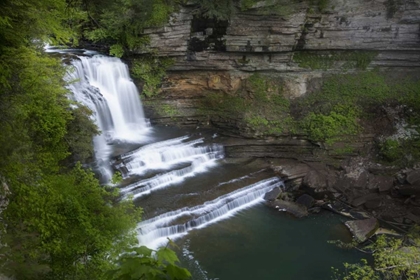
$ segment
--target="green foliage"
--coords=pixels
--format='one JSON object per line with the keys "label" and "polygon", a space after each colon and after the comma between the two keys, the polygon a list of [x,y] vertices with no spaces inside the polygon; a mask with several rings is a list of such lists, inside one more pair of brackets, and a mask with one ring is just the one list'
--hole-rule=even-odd
{"label": "green foliage", "polygon": [[341,52],[337,51],[335,52],[330,52],[327,54],[322,54],[307,52],[296,52],[293,57],[293,60],[298,63],[300,67],[306,68],[327,70],[337,66],[343,69],[366,69],[372,60],[376,57],[377,53],[368,51],[347,51]]}
{"label": "green foliage", "polygon": [[120,44],[115,44],[110,46],[109,54],[116,57],[122,57],[124,53],[124,49],[122,45]]}
{"label": "green foliage", "polygon": [[[135,234],[128,234],[136,225],[140,218],[141,210],[135,207],[131,201],[124,201],[117,204],[118,193],[108,191],[99,185],[92,172],[83,170],[79,164],[73,170],[64,174],[54,174],[48,175],[37,181],[37,187],[26,184],[11,181],[13,188],[10,204],[2,214],[5,222],[3,229],[8,233],[2,239],[8,246],[3,248],[7,257],[2,259],[4,271],[8,275],[14,275],[18,278],[32,278],[30,274],[45,274],[43,279],[64,279],[65,277],[78,275],[78,279],[99,279],[105,270],[113,267],[112,259],[122,253],[124,248],[136,242]],[[36,271],[39,266],[45,267],[47,271]]]}
{"label": "green foliage", "polygon": [[241,0],[240,3],[240,7],[241,11],[245,11],[251,9],[254,5],[258,3],[258,0]]}
{"label": "green foliage", "polygon": [[417,136],[412,138],[407,138],[393,139],[389,138],[379,143],[379,158],[382,163],[396,165],[404,167],[408,167],[413,165],[415,163],[420,159],[420,140]]}
{"label": "green foliage", "polygon": [[166,247],[162,247],[156,251],[143,246],[136,248],[132,248],[132,253],[123,255],[119,260],[120,264],[118,268],[109,272],[107,276],[110,280],[141,279],[183,280],[192,278],[190,272],[184,268],[180,267],[176,264],[179,260],[175,253],[170,249]]}
{"label": "green foliage", "polygon": [[[0,152],[0,183],[7,183],[10,190],[7,208],[0,213],[1,225],[0,274],[17,279],[104,279],[106,271],[116,268],[118,258],[138,241],[134,230],[140,218],[141,208],[136,208],[130,199],[119,202],[118,188],[102,187],[91,171],[83,169],[78,161],[86,161],[92,154],[92,137],[99,131],[90,119],[91,112],[88,108],[68,100],[63,77],[67,70],[59,59],[43,54],[40,47],[42,40],[50,39],[55,42],[77,41],[75,37],[84,14],[77,9],[78,2],[61,0],[19,1],[6,0],[0,3]],[[157,260],[168,265],[158,266],[168,275],[174,275],[173,280],[190,274],[175,265],[173,253],[162,251]]]}
{"label": "green foliage", "polygon": [[229,20],[234,11],[234,4],[232,0],[196,0],[197,6],[198,4],[200,14],[204,17],[209,18],[213,18],[217,20]]}
{"label": "green foliage", "polygon": [[[56,44],[66,43],[72,40],[75,44],[77,41],[78,22],[85,17],[84,13],[62,0],[38,0],[40,1],[24,0],[19,1],[11,0],[5,0],[0,3],[0,48],[26,46],[52,41]],[[0,49],[0,54],[4,51]]]}
{"label": "green foliage", "polygon": [[366,248],[373,252],[373,264],[369,264],[367,261],[362,259],[360,264],[344,264],[345,271],[341,273],[337,269],[333,269],[335,277],[335,279],[352,280],[377,279],[391,280],[392,279],[401,279],[412,280],[420,278],[420,231],[418,226],[414,226],[410,231],[409,235],[405,239],[392,237],[379,236],[375,242]]}
{"label": "green foliage", "polygon": [[338,140],[342,140],[345,136],[357,134],[360,130],[360,127],[357,121],[359,113],[354,107],[341,105],[337,105],[327,114],[318,114],[311,112],[303,121],[303,126],[309,136],[312,140],[324,142],[328,144],[332,144]]}
{"label": "green foliage", "polygon": [[166,0],[119,0],[115,1],[86,1],[85,9],[89,12],[91,22],[85,33],[86,38],[93,41],[99,41],[111,43],[110,54],[115,56],[120,57],[127,51],[131,51],[141,48],[148,43],[147,36],[142,36],[141,34],[145,28],[152,27],[158,27],[166,23],[169,19],[170,14],[174,11],[178,1]]}
{"label": "green foliage", "polygon": [[92,141],[93,137],[99,133],[97,126],[93,123],[90,117],[92,115],[92,111],[85,106],[79,104],[75,108],[70,109],[71,117],[67,123],[66,132],[64,139],[68,145],[70,154],[66,161],[66,165],[71,165],[77,162],[85,163],[86,162],[93,157],[93,145]]}
{"label": "green foliage", "polygon": [[387,138],[380,146],[380,153],[383,158],[387,161],[391,162],[395,161],[400,158],[400,157],[402,153],[402,148],[398,140],[388,139]]}
{"label": "green foliage", "polygon": [[235,95],[229,95],[221,93],[209,93],[201,105],[203,111],[208,114],[216,113],[224,117],[231,117],[236,118],[241,115],[245,125],[257,134],[266,135],[279,135],[294,128],[294,121],[289,115],[289,110],[290,102],[282,94],[282,88],[278,81],[258,74],[253,74],[246,80],[246,88],[241,92]]}
{"label": "green foliage", "polygon": [[134,78],[140,79],[144,82],[143,87],[142,93],[149,97],[150,97],[158,93],[158,87],[161,83],[166,74],[167,69],[174,64],[174,60],[170,58],[163,58],[150,56],[146,56],[138,59],[135,59],[131,68],[131,73]]}

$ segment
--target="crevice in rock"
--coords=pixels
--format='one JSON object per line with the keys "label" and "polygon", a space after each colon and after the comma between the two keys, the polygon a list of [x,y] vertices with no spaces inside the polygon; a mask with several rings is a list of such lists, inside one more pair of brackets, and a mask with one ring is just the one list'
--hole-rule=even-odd
{"label": "crevice in rock", "polygon": [[226,45],[223,37],[226,33],[229,22],[221,20],[222,21],[217,20],[213,18],[207,18],[200,16],[195,15],[191,22],[191,37],[188,43],[188,50],[190,51],[201,52],[209,49],[217,51],[226,51]]}

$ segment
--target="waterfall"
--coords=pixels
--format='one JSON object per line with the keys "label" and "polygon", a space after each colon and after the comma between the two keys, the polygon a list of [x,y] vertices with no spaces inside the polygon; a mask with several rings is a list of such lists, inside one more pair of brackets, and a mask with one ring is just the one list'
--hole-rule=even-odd
{"label": "waterfall", "polygon": [[138,237],[141,244],[144,244],[152,248],[156,248],[164,244],[168,238],[175,239],[185,235],[189,230],[202,228],[208,225],[230,217],[241,210],[252,206],[262,201],[263,195],[274,187],[278,187],[283,186],[283,182],[276,177],[272,177],[224,195],[200,205],[193,207],[187,207],[166,213],[142,222],[138,226]]}
{"label": "waterfall", "polygon": [[[204,142],[203,138],[187,141],[189,137],[186,136],[146,145],[136,150],[120,156],[121,162],[114,166],[121,171],[125,178],[134,175],[141,175],[154,170],[171,170],[171,171],[158,174],[151,178],[139,181],[122,188],[121,191],[125,196],[130,195],[136,198],[149,194],[155,191],[181,182],[185,179],[199,173],[207,171],[207,168],[213,166],[216,160],[224,157],[223,146],[215,144],[211,145],[200,145]],[[179,164],[186,164],[186,167],[175,169]]]}
{"label": "waterfall", "polygon": [[148,128],[147,123],[144,117],[142,106],[136,86],[130,79],[128,68],[120,59],[96,55],[92,57],[80,56],[72,61],[74,71],[70,71],[67,75],[66,80],[70,82],[69,88],[72,92],[75,100],[89,107],[95,115],[93,117],[102,134],[94,138],[95,156],[99,170],[103,175],[102,181],[108,181],[112,174],[109,166],[110,144],[121,142],[138,142],[144,140]]}
{"label": "waterfall", "polygon": [[[90,108],[93,113],[93,117],[101,132],[94,140],[96,162],[105,182],[111,178],[111,163],[114,169],[120,170],[128,185],[119,186],[123,198],[132,197],[136,199],[142,198],[146,201],[157,192],[167,188],[182,188],[182,182],[188,178],[207,171],[225,156],[222,144],[208,144],[202,136],[185,136],[148,143],[136,149],[122,154],[111,160],[110,157],[114,144],[122,142],[138,143],[153,139],[144,116],[137,90],[129,75],[127,66],[116,58],[96,55],[92,57],[81,56],[71,62],[75,70],[68,73],[66,79],[71,82],[69,88],[73,93],[72,98]],[[207,198],[196,202],[197,206],[190,206],[180,205],[173,208],[184,207],[178,210],[168,212],[142,222],[138,226],[138,238],[141,244],[155,248],[166,242],[168,238],[174,239],[186,234],[190,230],[197,229],[227,218],[244,209],[261,202],[263,195],[274,187],[283,185],[282,181],[276,177],[269,178],[233,191],[231,186],[241,181],[245,181],[251,177],[265,171],[262,169],[251,174],[216,183],[213,188],[218,190],[220,197],[212,196],[205,204],[199,204]],[[181,194],[182,197],[190,194]]]}

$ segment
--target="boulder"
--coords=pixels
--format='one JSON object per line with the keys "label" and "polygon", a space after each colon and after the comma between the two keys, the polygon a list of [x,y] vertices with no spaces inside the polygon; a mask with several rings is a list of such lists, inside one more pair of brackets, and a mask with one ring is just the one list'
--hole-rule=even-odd
{"label": "boulder", "polygon": [[303,181],[304,185],[313,189],[323,189],[327,187],[327,180],[326,176],[314,170],[310,170],[305,176]]}
{"label": "boulder", "polygon": [[264,195],[264,199],[268,201],[272,201],[276,200],[282,191],[279,187],[274,187],[273,189],[268,192]]}
{"label": "boulder", "polygon": [[364,189],[367,188],[368,184],[369,177],[369,173],[366,171],[362,171],[359,175],[359,176],[353,179],[352,182],[354,188]]}
{"label": "boulder", "polygon": [[386,176],[377,176],[377,181],[379,192],[386,192],[390,191],[393,187],[393,181],[394,181],[392,177]]}
{"label": "boulder", "polygon": [[345,222],[345,224],[353,235],[357,242],[361,243],[365,241],[373,235],[379,227],[379,223],[377,219],[375,218],[371,218],[369,219],[359,220],[353,221],[349,221]]}
{"label": "boulder", "polygon": [[406,180],[409,184],[413,185],[417,183],[420,183],[420,170],[410,170],[410,171],[406,173]]}
{"label": "boulder", "polygon": [[375,175],[370,173],[369,176],[369,181],[368,188],[372,190],[377,190],[377,189],[381,192],[386,192],[392,189],[393,185],[393,177],[380,175]]}
{"label": "boulder", "polygon": [[350,203],[354,206],[357,207],[362,205],[371,200],[374,200],[379,199],[379,195],[375,193],[369,193],[362,196],[356,198]]}
{"label": "boulder", "polygon": [[398,186],[398,188],[397,189],[400,194],[409,196],[414,195],[420,195],[420,185],[401,185],[403,186]]}
{"label": "boulder", "polygon": [[281,200],[277,199],[278,200],[270,201],[269,200],[268,205],[273,208],[277,209],[279,211],[284,211],[289,213],[299,218],[307,216],[308,214],[307,208],[303,206],[294,202]]}
{"label": "boulder", "polygon": [[308,209],[312,208],[315,202],[315,199],[311,196],[307,194],[302,194],[296,201],[296,203],[304,206]]}
{"label": "boulder", "polygon": [[370,200],[366,202],[364,206],[368,209],[375,209],[379,208],[382,204],[382,203],[381,199],[377,198],[379,199]]}

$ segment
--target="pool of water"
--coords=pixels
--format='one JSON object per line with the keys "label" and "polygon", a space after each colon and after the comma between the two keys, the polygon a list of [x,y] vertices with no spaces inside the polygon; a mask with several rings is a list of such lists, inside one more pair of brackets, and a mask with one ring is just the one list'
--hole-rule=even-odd
{"label": "pool of water", "polygon": [[177,243],[181,249],[179,253],[183,265],[187,267],[193,274],[193,279],[248,280],[262,279],[269,280],[289,280],[301,279],[310,280],[331,279],[332,273],[331,267],[343,269],[343,262],[357,262],[360,258],[365,256],[358,252],[345,250],[328,243],[328,240],[345,240],[351,238],[342,222],[342,218],[329,212],[324,212],[301,219],[294,218],[285,213],[278,212],[260,204],[243,211],[231,218],[198,230],[191,231],[188,235],[178,240]]}

